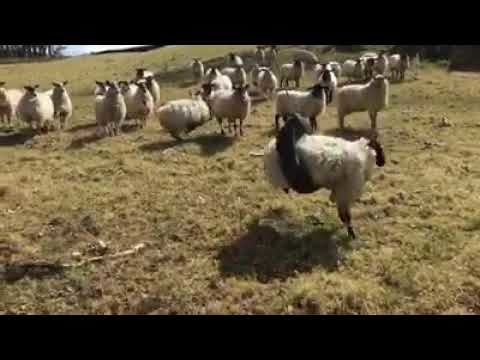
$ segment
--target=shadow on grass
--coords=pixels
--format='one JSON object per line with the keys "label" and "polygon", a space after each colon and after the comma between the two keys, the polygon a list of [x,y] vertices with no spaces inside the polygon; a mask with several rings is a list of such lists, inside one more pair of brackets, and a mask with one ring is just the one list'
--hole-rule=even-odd
{"label": "shadow on grass", "polygon": [[284,280],[295,276],[299,273],[309,273],[314,267],[321,266],[330,271],[336,270],[339,262],[342,258],[339,252],[339,248],[334,236],[336,232],[332,227],[326,227],[317,220],[311,221],[307,219],[306,224],[296,224],[290,223],[280,214],[269,214],[264,218],[256,220],[248,227],[248,231],[233,243],[221,249],[218,256],[220,264],[220,271],[225,276],[235,276],[256,275],[259,281],[266,282],[276,279]]}
{"label": "shadow on grass", "polygon": [[88,130],[96,128],[97,124],[95,123],[90,123],[88,124],[84,124],[75,126],[67,130],[67,132],[72,133],[84,130]]}
{"label": "shadow on grass", "polygon": [[22,145],[26,143],[33,138],[38,134],[30,129],[26,129],[17,132],[10,130],[7,132],[0,132],[0,147],[14,146],[18,145]]}
{"label": "shadow on grass", "polygon": [[223,136],[218,134],[214,134],[212,135],[203,135],[193,138],[185,139],[181,141],[179,140],[172,140],[168,142],[160,142],[147,144],[140,147],[140,151],[149,152],[165,151],[165,150],[183,146],[187,144],[196,144],[200,146],[202,155],[209,156],[215,155],[217,153],[224,151],[231,146],[232,146],[236,138]]}

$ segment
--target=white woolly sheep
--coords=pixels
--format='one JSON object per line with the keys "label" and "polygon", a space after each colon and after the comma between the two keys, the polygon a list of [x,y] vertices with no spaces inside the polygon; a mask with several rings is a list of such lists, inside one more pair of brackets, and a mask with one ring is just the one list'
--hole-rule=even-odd
{"label": "white woolly sheep", "polygon": [[59,120],[61,130],[64,130],[67,122],[71,117],[73,113],[73,107],[71,99],[67,90],[65,87],[68,83],[68,81],[64,81],[63,83],[58,83],[56,82],[52,83],[53,89],[51,96],[52,101],[54,105],[54,117]]}
{"label": "white woolly sheep", "polygon": [[309,134],[304,123],[308,120],[296,114],[292,114],[277,137],[266,146],[264,154],[264,168],[267,180],[274,188],[281,189],[287,193],[291,190],[300,194],[312,194],[322,189],[331,190],[330,200],[336,204],[339,216],[342,222],[347,229],[349,236],[354,239],[356,235],[352,223],[351,209],[355,201],[359,200],[362,195],[365,185],[372,177],[375,165],[385,167],[385,156],[382,146],[376,139],[370,140],[363,138],[354,142],[350,142],[343,139]]}
{"label": "white woolly sheep", "polygon": [[290,81],[295,81],[296,88],[300,88],[300,83],[305,71],[303,63],[299,60],[295,60],[293,64],[285,64],[281,66],[280,71],[280,86],[282,89],[285,83],[288,88]]}
{"label": "white woolly sheep", "polygon": [[303,115],[309,119],[313,131],[316,131],[318,127],[317,121],[317,117],[325,113],[326,109],[326,99],[327,97],[326,92],[328,89],[321,85],[317,84],[306,91],[292,91],[284,90],[277,92],[276,99],[275,127],[278,132],[279,128],[279,121],[281,117],[285,122],[285,116],[292,113],[297,113]]}
{"label": "white woolly sheep", "polygon": [[148,88],[145,80],[142,80],[135,83],[129,84],[126,82],[120,82],[121,91],[127,108],[127,118],[131,119],[135,119],[138,125],[143,129],[147,124],[148,118],[153,114],[154,108],[154,99]]}
{"label": "white woolly sheep", "polygon": [[20,119],[29,125],[33,129],[39,132],[43,130],[48,131],[53,124],[54,118],[54,105],[51,98],[47,95],[37,92],[39,85],[33,86],[25,86],[25,91],[17,106],[17,113]]}
{"label": "white woolly sheep", "polygon": [[243,86],[247,84],[247,75],[245,71],[242,67],[226,67],[228,68],[224,68],[221,72],[222,75],[226,75],[227,76],[231,79],[233,86]]}
{"label": "white woolly sheep", "polygon": [[[227,119],[230,128],[233,123],[236,137],[239,128],[240,136],[243,136],[243,122],[249,117],[251,110],[251,99],[248,93],[249,85],[241,87],[237,87],[231,90],[221,90],[215,91],[210,83],[203,86],[205,99],[211,110],[211,114],[218,120],[222,135],[226,135],[223,126],[223,119]],[[237,127],[237,120],[239,120],[239,127]]]}
{"label": "white woolly sheep", "polygon": [[153,98],[154,104],[154,105],[158,105],[160,103],[161,97],[161,92],[160,87],[158,83],[154,78],[153,76],[149,76],[145,78],[146,82],[146,85],[149,91]]}
{"label": "white woolly sheep", "polygon": [[408,55],[406,54],[398,55],[400,54],[395,54],[389,57],[390,64],[390,68],[392,75],[392,79],[397,80],[401,80],[402,82],[405,78],[405,74],[406,72],[410,67],[410,59]]}
{"label": "white woolly sheep", "polygon": [[319,76],[317,80],[317,83],[327,89],[327,104],[329,104],[333,102],[334,97],[336,94],[338,85],[338,81],[336,76],[331,67],[327,66],[326,65],[326,70],[323,71]]}
{"label": "white woolly sheep", "polygon": [[337,100],[339,124],[340,128],[344,128],[344,120],[347,115],[358,112],[368,111],[371,121],[372,130],[377,128],[377,117],[378,113],[388,107],[389,101],[389,81],[382,75],[377,75],[369,83],[362,85],[352,85],[346,86],[340,89],[337,94]]}
{"label": "white woolly sheep", "polygon": [[211,118],[210,110],[208,104],[201,98],[201,91],[195,94],[194,99],[187,99],[172,101],[159,108],[156,112],[158,118],[161,126],[173,136],[176,140],[181,140],[183,139],[179,136],[184,133],[187,135],[197,128],[208,122]]}
{"label": "white woolly sheep", "polygon": [[202,80],[204,76],[204,66],[200,59],[196,58],[194,60],[193,58],[193,63],[191,65],[192,70],[194,79],[196,83],[200,83]]}
{"label": "white woolly sheep", "polygon": [[234,53],[230,53],[228,56],[228,62],[227,62],[229,67],[243,67],[244,65],[244,63],[241,57],[238,55]]}
{"label": "white woolly sheep", "polygon": [[222,74],[221,73],[219,69],[215,67],[208,69],[207,71],[204,78],[204,84],[208,84],[212,85],[214,90],[218,91],[219,90],[230,90],[234,87],[233,86],[231,79],[227,76]]}
{"label": "white woolly sheep", "polygon": [[0,82],[0,121],[5,124],[5,119],[10,127],[12,124],[12,119],[16,117],[16,112],[18,104],[20,100],[23,95],[23,92],[19,90],[13,89],[8,90],[4,88],[6,82]]}
{"label": "white woolly sheep", "polygon": [[[116,82],[111,82],[107,81],[106,84],[108,88],[104,96],[100,95],[95,98],[95,108],[98,127],[102,129],[109,135],[113,136],[120,135],[122,125],[126,118],[127,113],[127,109],[123,95],[121,94],[121,90],[119,86]],[[100,83],[96,84],[101,87]]]}
{"label": "white woolly sheep", "polygon": [[261,71],[258,78],[258,87],[262,93],[270,99],[274,96],[273,95],[278,87],[278,80],[274,73],[270,69],[266,69]]}

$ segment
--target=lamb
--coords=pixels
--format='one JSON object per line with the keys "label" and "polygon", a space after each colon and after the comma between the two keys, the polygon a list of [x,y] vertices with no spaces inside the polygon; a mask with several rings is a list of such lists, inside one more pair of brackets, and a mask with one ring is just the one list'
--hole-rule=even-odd
{"label": "lamb", "polygon": [[244,63],[241,57],[238,55],[234,53],[230,53],[228,57],[228,66],[231,67],[243,67],[244,65]]}
{"label": "lamb", "polygon": [[276,101],[276,109],[275,122],[276,130],[279,131],[279,121],[281,117],[285,122],[285,117],[289,114],[294,113],[298,113],[308,118],[310,122],[313,131],[316,131],[318,127],[317,121],[317,117],[325,113],[326,109],[326,91],[329,90],[322,85],[318,84],[304,91],[289,91],[285,90],[277,92]]}
{"label": "lamb", "polygon": [[266,54],[263,46],[257,46],[257,50],[255,54],[255,61],[256,65],[260,66],[264,66],[265,64],[266,58]]}
{"label": "lamb", "polygon": [[202,80],[204,76],[204,66],[200,59],[196,58],[195,57],[191,66],[195,82],[199,84]]}
{"label": "lamb", "polygon": [[247,84],[247,75],[245,71],[242,67],[236,66],[238,67],[230,67],[224,68],[221,72],[222,75],[224,75],[228,76],[231,80],[233,85],[236,86],[243,86]]}
{"label": "lamb", "polygon": [[389,66],[389,61],[385,51],[381,51],[378,59],[375,66],[375,70],[377,73],[378,74],[386,76]]}
{"label": "lamb", "polygon": [[148,69],[142,68],[140,68],[136,70],[136,76],[135,80],[140,80],[145,79],[148,77],[152,77],[154,76],[153,72],[146,70]]}
{"label": "lamb", "polygon": [[53,124],[55,111],[52,99],[48,96],[42,93],[37,92],[39,85],[33,86],[25,86],[25,91],[18,104],[17,109],[18,116],[33,129],[39,132],[43,130],[48,131]]}
{"label": "lamb", "polygon": [[209,105],[212,114],[217,120],[220,126],[221,134],[226,135],[223,126],[223,119],[227,119],[229,123],[229,127],[233,123],[235,131],[235,136],[238,133],[237,120],[239,120],[239,130],[240,136],[243,136],[243,124],[250,114],[252,105],[251,103],[251,99],[248,93],[249,85],[234,88],[233,90],[221,90],[215,91],[210,83],[203,86],[205,99]]}
{"label": "lamb", "polygon": [[145,78],[146,82],[146,85],[153,98],[154,104],[154,105],[158,105],[160,103],[161,95],[160,87],[158,83],[154,78],[153,76],[149,76]]}
{"label": "lamb", "polygon": [[208,69],[204,79],[204,84],[208,84],[212,85],[214,90],[230,90],[234,87],[233,86],[231,79],[227,76],[222,74],[221,73],[218,68],[215,67]]}
{"label": "lamb", "polygon": [[322,189],[331,191],[330,200],[336,203],[340,219],[347,229],[350,238],[355,239],[356,235],[352,222],[351,207],[362,195],[365,185],[372,177],[375,165],[379,167],[384,167],[386,163],[383,147],[376,139],[368,140],[364,138],[354,142],[350,142],[343,139],[309,134],[306,128],[306,119],[297,114],[290,114],[286,123],[276,138],[267,145],[264,152],[264,169],[267,180],[274,188],[281,189],[288,194],[290,189],[299,194],[312,194]]}
{"label": "lamb", "polygon": [[399,80],[403,81],[405,79],[405,75],[406,71],[410,68],[410,59],[408,55],[406,54],[398,55],[400,54],[395,54],[389,57],[390,64],[390,68],[392,73],[392,79]]}
{"label": "lamb", "polygon": [[121,91],[127,108],[127,113],[126,117],[128,118],[137,120],[137,124],[143,129],[147,124],[148,118],[153,114],[154,108],[154,99],[148,88],[145,80],[142,80],[135,83],[129,84],[126,82],[120,82]]}
{"label": "lamb", "polygon": [[[98,95],[95,99],[95,109],[97,122],[99,129],[103,129],[108,135],[113,136],[120,135],[121,131],[121,127],[126,118],[127,112],[127,107],[119,85],[115,82],[106,81],[105,85],[109,87],[106,91],[105,95]],[[102,87],[101,83],[97,82],[98,87]]]}
{"label": "lamb", "polygon": [[156,113],[161,126],[173,136],[176,140],[183,140],[180,136],[183,133],[188,134],[197,128],[208,122],[211,118],[210,110],[208,104],[201,98],[201,92],[197,92],[193,99],[176,100],[168,103],[158,109]]}
{"label": "lamb", "polygon": [[4,123],[6,118],[9,127],[12,125],[12,119],[16,116],[17,108],[19,101],[23,95],[22,91],[14,89],[8,90],[4,88],[6,82],[0,82],[0,121]]}
{"label": "lamb", "polygon": [[273,95],[278,87],[278,80],[274,73],[269,69],[266,69],[261,71],[258,78],[258,86],[262,93],[271,99]]}
{"label": "lamb", "polygon": [[344,120],[347,115],[357,112],[369,111],[368,112],[370,116],[372,129],[377,129],[377,117],[378,113],[388,107],[389,101],[389,81],[382,75],[377,75],[369,83],[360,85],[352,85],[346,86],[339,90],[337,95],[339,124],[340,128],[344,129]]}
{"label": "lamb", "polygon": [[304,75],[304,66],[302,62],[296,59],[293,64],[285,64],[281,66],[280,73],[280,86],[282,89],[285,82],[286,87],[288,87],[290,81],[295,81],[296,85],[296,88],[299,88],[301,79]]}
{"label": "lamb", "polygon": [[332,103],[335,95],[337,91],[338,83],[337,77],[331,68],[331,67],[327,66],[326,68],[327,69],[322,72],[317,80],[320,85],[327,89],[327,104],[328,104]]}
{"label": "lamb", "polygon": [[61,130],[64,130],[67,122],[71,117],[73,113],[73,108],[71,99],[65,87],[68,83],[68,81],[64,81],[63,83],[58,83],[56,82],[52,83],[54,87],[51,96],[52,101],[54,105],[55,116],[54,117],[59,120]]}

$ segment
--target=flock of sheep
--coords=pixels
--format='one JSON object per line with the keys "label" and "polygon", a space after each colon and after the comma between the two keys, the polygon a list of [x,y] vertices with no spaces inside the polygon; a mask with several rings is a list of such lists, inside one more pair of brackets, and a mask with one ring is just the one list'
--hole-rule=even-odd
{"label": "flock of sheep", "polygon": [[[301,194],[309,194],[324,188],[332,191],[330,199],[337,204],[340,219],[347,228],[350,236],[355,237],[351,217],[351,206],[361,196],[365,183],[370,180],[375,165],[382,167],[385,163],[385,153],[375,134],[372,138],[350,142],[339,138],[316,135],[318,128],[317,118],[325,113],[327,106],[336,104],[340,128],[345,127],[345,117],[356,112],[368,112],[373,130],[377,128],[377,116],[389,104],[389,73],[393,79],[403,80],[411,64],[408,55],[395,54],[388,56],[384,51],[379,54],[369,53],[356,60],[348,60],[342,64],[336,62],[307,64],[297,57],[292,63],[278,65],[278,48],[259,46],[254,56],[255,62],[250,74],[250,85],[243,59],[237,54],[229,54],[226,67],[222,69],[215,67],[207,69],[199,59],[195,59],[191,65],[192,75],[199,88],[188,98],[169,102],[160,106],[160,87],[153,74],[145,69],[138,69],[135,79],[131,81],[117,81],[96,82],[94,106],[99,135],[118,136],[125,120],[135,120],[141,129],[155,113],[161,126],[178,140],[214,118],[218,121],[221,133],[225,135],[224,120],[227,120],[228,131],[243,136],[243,124],[249,118],[252,107],[251,91],[254,90],[267,100],[274,100],[277,135],[266,147],[264,155],[265,173],[270,184],[287,192],[291,190]],[[15,116],[37,131],[48,131],[57,126],[64,129],[73,112],[72,102],[66,87],[67,83],[54,83],[53,89],[46,92],[38,92],[38,86],[25,86],[24,91],[5,88],[5,83],[0,83],[0,120],[9,124]],[[311,65],[316,83],[308,89],[300,90],[301,82],[306,75],[306,65]],[[348,84],[340,88],[338,80],[343,77],[349,80]],[[297,89],[286,89],[292,81]],[[356,80],[360,84],[350,84],[350,80]],[[285,124],[280,128],[280,118]]]}

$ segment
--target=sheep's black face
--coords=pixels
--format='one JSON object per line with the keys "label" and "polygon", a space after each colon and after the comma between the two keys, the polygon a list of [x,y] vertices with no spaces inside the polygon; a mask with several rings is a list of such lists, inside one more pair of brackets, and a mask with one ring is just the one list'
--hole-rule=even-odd
{"label": "sheep's black face", "polygon": [[331,82],[331,74],[329,70],[325,70],[323,73],[322,78],[323,81],[327,83]]}
{"label": "sheep's black face", "polygon": [[376,140],[371,140],[368,145],[371,148],[375,151],[376,155],[376,165],[379,167],[384,167],[386,163],[386,160],[384,150],[381,144]]}

